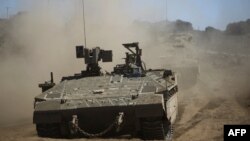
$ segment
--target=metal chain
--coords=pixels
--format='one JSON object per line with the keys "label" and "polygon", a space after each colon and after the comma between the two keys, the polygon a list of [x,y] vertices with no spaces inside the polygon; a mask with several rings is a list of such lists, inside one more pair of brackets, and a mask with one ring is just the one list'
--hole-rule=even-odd
{"label": "metal chain", "polygon": [[172,125],[170,125],[170,133],[171,131],[170,135],[172,139],[174,132],[174,126]]}
{"label": "metal chain", "polygon": [[169,128],[170,132],[169,130],[166,137],[166,141],[172,141],[174,129],[173,125],[170,125]]}
{"label": "metal chain", "polygon": [[124,113],[122,111],[116,118],[114,122],[109,125],[106,129],[101,132],[93,134],[91,133],[89,133],[85,131],[78,126],[78,120],[76,115],[73,116],[73,118],[72,122],[71,122],[73,126],[72,125],[73,130],[79,131],[82,134],[88,137],[99,137],[104,135],[108,132],[111,131],[116,125],[116,131],[119,132],[120,130],[120,125],[122,124],[123,120]]}
{"label": "metal chain", "polygon": [[110,126],[103,131],[99,133],[93,134],[89,133],[85,131],[79,127],[77,127],[77,130],[82,134],[88,137],[98,137],[102,136],[108,132],[114,127],[115,123],[114,121]]}

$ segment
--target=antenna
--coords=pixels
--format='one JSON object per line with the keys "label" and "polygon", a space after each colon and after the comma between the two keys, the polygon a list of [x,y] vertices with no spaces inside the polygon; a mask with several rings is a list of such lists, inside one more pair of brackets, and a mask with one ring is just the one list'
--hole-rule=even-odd
{"label": "antenna", "polygon": [[167,0],[166,1],[166,12],[165,10],[166,14],[166,23],[168,19],[168,13],[167,15],[168,11],[168,4]]}
{"label": "antenna", "polygon": [[50,5],[50,0],[48,0],[47,2],[48,4],[48,8]]}
{"label": "antenna", "polygon": [[6,17],[8,20],[9,16],[9,9],[12,8],[7,6],[6,9]]}
{"label": "antenna", "polygon": [[86,35],[85,22],[85,13],[84,0],[82,0],[82,4],[83,16],[83,21],[84,35],[84,41],[85,47],[87,47],[86,44],[87,46]]}

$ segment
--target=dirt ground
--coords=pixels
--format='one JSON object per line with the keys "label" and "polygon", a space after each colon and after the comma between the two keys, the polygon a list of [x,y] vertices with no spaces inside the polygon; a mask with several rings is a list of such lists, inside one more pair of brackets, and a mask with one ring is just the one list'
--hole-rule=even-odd
{"label": "dirt ground", "polygon": [[[118,58],[124,57],[124,53],[122,49],[116,47],[122,42],[129,41],[139,41],[143,48],[143,59],[147,64],[147,68],[158,66],[166,68],[165,64],[176,63],[181,67],[186,66],[190,67],[192,63],[183,63],[193,59],[198,63],[199,73],[197,77],[193,76],[192,69],[189,69],[188,73],[179,76],[179,93],[178,97],[179,107],[178,117],[174,127],[174,141],[223,141],[223,124],[250,124],[250,47],[250,33],[243,35],[228,35],[221,31],[209,32],[197,30],[190,31],[186,31],[180,34],[176,33],[172,26],[166,29],[165,22],[153,24],[146,22],[139,22],[128,29],[122,24],[121,26],[111,26],[108,24],[112,18],[106,15],[102,20],[108,19],[108,22],[102,22],[93,26],[86,27],[92,32],[88,36],[88,46],[97,45],[101,45],[111,47],[103,49],[112,49],[117,55],[114,61],[115,65]],[[48,75],[50,71],[54,72],[55,80],[60,81],[61,76],[66,76],[78,72],[82,69],[82,61],[75,62],[75,53],[73,47],[77,44],[82,42],[82,16],[73,18],[70,22],[66,24],[59,19],[53,12],[54,7],[49,10],[40,10],[28,13],[24,12],[12,19],[0,22],[0,114],[0,141],[58,141],[63,139],[41,138],[37,136],[35,127],[32,123],[33,98],[41,91],[37,87],[38,83],[48,80]],[[116,19],[111,24],[119,22],[128,20],[122,15],[122,20]],[[119,140],[139,140],[124,137]],[[71,139],[71,141],[84,140],[88,139]],[[107,6],[107,10],[112,10],[111,6]],[[103,139],[106,140],[117,140],[119,139]],[[106,65],[104,69],[110,68]],[[173,22],[168,25],[175,25]],[[112,32],[110,32],[110,27],[112,27]],[[182,70],[187,72],[184,67]],[[91,139],[94,140],[103,140],[101,139]],[[50,14],[46,13],[50,10]]]}
{"label": "dirt ground", "polygon": [[[249,85],[249,74],[247,62],[248,59],[239,66],[230,64],[230,60],[223,60],[224,63],[218,64],[221,60],[206,61],[211,59],[203,57],[200,64],[200,71],[197,82],[194,86],[188,89],[182,89],[180,85],[179,100],[179,113],[177,121],[175,125],[174,141],[185,141],[189,140],[196,141],[223,141],[223,124],[250,124],[250,93],[248,85]],[[32,123],[30,118],[15,125],[0,127],[0,141],[47,141],[62,140],[58,139],[41,138],[37,136],[34,125]],[[138,139],[122,138],[121,140],[140,140]],[[87,140],[85,139],[70,139],[75,140]],[[118,140],[116,139],[107,139],[110,140]],[[97,140],[96,138],[91,140]]]}
{"label": "dirt ground", "polygon": [[181,91],[179,97],[179,118],[175,126],[175,130],[174,141],[183,141],[187,140],[198,141],[223,141],[223,124],[250,124],[250,96],[249,89],[245,89],[249,83],[248,81],[247,74],[245,74],[243,68],[235,67],[215,69],[211,66],[214,64],[204,63],[201,67],[199,79],[195,87],[185,91]]}

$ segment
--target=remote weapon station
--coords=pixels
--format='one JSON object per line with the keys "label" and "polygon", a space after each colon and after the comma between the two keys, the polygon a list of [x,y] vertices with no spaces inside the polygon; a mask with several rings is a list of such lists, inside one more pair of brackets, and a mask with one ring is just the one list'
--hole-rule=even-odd
{"label": "remote weapon station", "polygon": [[98,47],[91,49],[85,48],[82,46],[76,46],[76,54],[77,58],[84,58],[86,66],[86,70],[72,76],[63,77],[59,84],[53,83],[53,75],[51,72],[51,81],[38,85],[42,89],[42,93],[35,97],[34,106],[33,122],[36,126],[37,134],[42,137],[111,137],[123,135],[129,135],[139,137],[146,140],[165,139],[171,139],[172,133],[172,127],[177,115],[177,78],[174,72],[170,70],[160,69],[151,69],[147,70],[141,58],[142,52],[137,43],[122,44],[131,53],[126,53],[125,64],[120,64],[115,66],[113,72],[109,73],[102,73],[98,62],[102,60],[102,62],[112,62],[112,51],[108,50],[102,50]]}

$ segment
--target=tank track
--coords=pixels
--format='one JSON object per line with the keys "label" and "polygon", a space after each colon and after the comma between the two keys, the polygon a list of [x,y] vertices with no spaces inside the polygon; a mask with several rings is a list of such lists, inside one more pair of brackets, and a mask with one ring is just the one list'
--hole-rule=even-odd
{"label": "tank track", "polygon": [[[165,121],[159,120],[143,120],[141,123],[142,130],[141,131],[141,138],[145,140],[159,140],[172,141],[173,129],[173,127],[172,126],[167,124]],[[60,138],[62,135],[61,136],[60,125],[58,124],[37,124],[36,127],[37,132],[38,136],[43,137],[56,138]]]}
{"label": "tank track", "polygon": [[166,122],[161,120],[144,120],[141,122],[142,130],[142,138],[145,140],[163,140],[170,141],[172,140],[172,136],[173,130],[171,129],[173,129],[171,125],[166,124]]}
{"label": "tank track", "polygon": [[56,138],[60,137],[61,133],[60,135],[60,125],[58,124],[37,124],[36,127],[37,132],[38,136],[43,137],[47,137]]}

